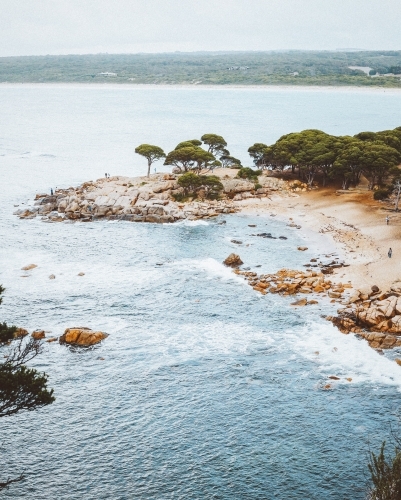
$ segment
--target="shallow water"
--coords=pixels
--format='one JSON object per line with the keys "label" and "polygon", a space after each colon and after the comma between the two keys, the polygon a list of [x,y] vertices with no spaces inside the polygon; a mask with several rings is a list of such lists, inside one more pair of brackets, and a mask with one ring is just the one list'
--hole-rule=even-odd
{"label": "shallow water", "polygon": [[[212,221],[186,222],[167,226],[134,223],[44,224],[40,220],[22,221],[11,215],[15,205],[32,199],[35,192],[74,184],[109,173],[141,174],[143,166],[132,150],[143,141],[159,144],[168,149],[181,140],[212,130],[225,136],[233,153],[245,160],[247,147],[257,141],[271,142],[285,132],[305,128],[319,128],[341,134],[395,127],[401,94],[233,89],[146,89],[31,86],[1,86],[0,95],[3,117],[0,127],[1,209],[0,281],[7,289],[1,317],[31,329],[40,327],[58,335],[68,326],[85,325],[111,333],[102,345],[86,350],[74,350],[54,343],[45,345],[45,351],[32,365],[47,372],[57,399],[49,408],[1,421],[3,476],[24,469],[28,478],[4,493],[4,498],[67,499],[190,499],[364,499],[368,445],[376,449],[397,420],[400,408],[401,370],[388,356],[379,356],[362,341],[341,334],[320,316],[334,309],[325,301],[306,309],[292,309],[291,300],[273,295],[260,296],[220,263],[232,251],[238,252],[248,267],[270,273],[282,267],[301,268],[311,257],[331,250],[323,238],[306,252],[295,251],[308,235],[270,216],[229,215]],[[287,236],[287,240],[257,238],[251,234],[268,231],[275,236]],[[340,377],[329,392],[321,390],[330,374]],[[39,267],[26,273],[19,269],[32,262]],[[242,246],[231,243],[231,239],[241,239]]]}

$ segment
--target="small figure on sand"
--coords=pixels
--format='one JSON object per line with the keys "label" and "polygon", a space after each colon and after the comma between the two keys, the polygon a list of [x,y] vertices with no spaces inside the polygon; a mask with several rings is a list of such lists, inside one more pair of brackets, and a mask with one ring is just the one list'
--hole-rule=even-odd
{"label": "small figure on sand", "polygon": [[388,251],[388,257],[391,258],[392,256],[392,248],[390,247]]}
{"label": "small figure on sand", "polygon": [[388,216],[386,216],[386,224],[389,225],[389,220],[390,220]]}
{"label": "small figure on sand", "polygon": [[109,177],[108,176],[107,172],[106,174],[105,172],[105,178]]}

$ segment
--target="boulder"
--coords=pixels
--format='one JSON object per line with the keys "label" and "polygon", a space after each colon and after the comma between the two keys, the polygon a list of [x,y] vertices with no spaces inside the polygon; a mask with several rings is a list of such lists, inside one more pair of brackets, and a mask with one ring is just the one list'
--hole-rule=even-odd
{"label": "boulder", "polygon": [[307,304],[307,299],[303,298],[303,299],[298,300],[290,304],[293,306],[306,306]]}
{"label": "boulder", "polygon": [[304,251],[308,250],[308,247],[304,246],[299,246],[297,249],[300,251]]}
{"label": "boulder", "polygon": [[94,331],[89,328],[85,327],[74,327],[72,328],[67,328],[64,333],[59,339],[59,342],[62,343],[81,346],[89,346],[94,345],[100,342],[104,339],[108,337],[108,334],[100,331]]}
{"label": "boulder", "polygon": [[52,280],[56,278],[54,274],[50,274],[52,275],[49,275],[49,279],[53,279]]}
{"label": "boulder", "polygon": [[79,271],[78,276],[83,276],[86,274],[82,272],[80,272]]}
{"label": "boulder", "polygon": [[37,329],[39,330],[35,330],[31,335],[31,337],[35,340],[39,340],[45,338],[45,332],[43,330]]}
{"label": "boulder", "polygon": [[375,294],[377,294],[380,290],[378,286],[374,285],[371,288],[372,292]]}
{"label": "boulder", "polygon": [[243,264],[243,262],[238,254],[231,253],[224,261],[223,263],[227,266],[232,267],[237,267]]}

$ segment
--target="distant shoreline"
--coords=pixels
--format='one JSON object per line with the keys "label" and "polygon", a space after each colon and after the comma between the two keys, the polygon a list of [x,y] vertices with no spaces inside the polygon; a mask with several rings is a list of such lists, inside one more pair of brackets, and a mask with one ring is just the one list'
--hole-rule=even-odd
{"label": "distant shoreline", "polygon": [[257,90],[264,91],[268,90],[281,91],[297,91],[301,92],[310,91],[330,92],[330,91],[374,93],[381,93],[394,94],[401,93],[401,88],[391,87],[378,87],[339,85],[341,86],[315,85],[286,85],[264,84],[257,85],[253,84],[248,85],[230,84],[223,84],[213,85],[207,84],[203,85],[199,84],[145,84],[123,83],[98,83],[60,82],[45,82],[41,83],[35,82],[0,82],[0,88],[25,87],[60,87],[95,88],[100,89],[104,88],[111,89],[137,89],[170,89],[174,90],[181,89],[188,90],[192,89],[213,90]]}

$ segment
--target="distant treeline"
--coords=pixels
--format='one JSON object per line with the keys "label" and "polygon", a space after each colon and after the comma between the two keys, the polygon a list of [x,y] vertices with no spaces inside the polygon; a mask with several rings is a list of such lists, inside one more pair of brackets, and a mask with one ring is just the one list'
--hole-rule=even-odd
{"label": "distant treeline", "polygon": [[152,54],[128,54],[112,55],[108,54],[86,55],[6,57],[0,58],[0,82],[27,82],[42,83],[61,82],[104,83],[173,84],[224,85],[231,84],[254,85],[343,85],[401,87],[401,76],[394,76],[401,73],[401,51],[358,51],[352,52],[306,51],[289,51],[285,52],[180,53]]}

